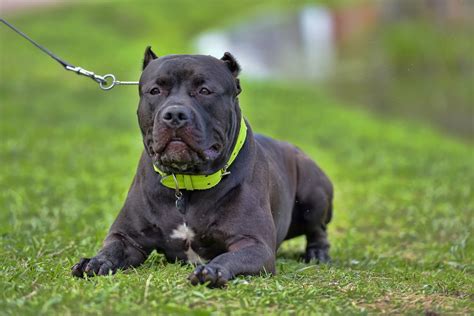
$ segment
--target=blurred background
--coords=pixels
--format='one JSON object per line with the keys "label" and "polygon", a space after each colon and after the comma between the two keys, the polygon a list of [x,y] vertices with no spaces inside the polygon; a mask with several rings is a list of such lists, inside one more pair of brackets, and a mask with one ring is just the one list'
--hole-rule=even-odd
{"label": "blurred background", "polygon": [[[335,216],[328,228],[334,261],[330,269],[345,275],[351,269],[364,270],[387,283],[372,283],[367,290],[340,291],[345,299],[349,294],[361,300],[380,297],[388,287],[403,306],[405,288],[410,293],[440,293],[453,296],[453,306],[468,306],[472,285],[465,273],[473,270],[474,194],[474,1],[468,0],[294,0],[242,1],[192,0],[129,1],[0,0],[0,15],[66,61],[99,74],[114,73],[119,80],[139,80],[145,47],[151,45],[158,55],[198,53],[221,57],[227,50],[242,63],[240,105],[254,130],[296,144],[318,162],[335,183]],[[123,202],[143,147],[136,119],[138,95],[136,86],[120,86],[104,93],[93,80],[64,71],[61,66],[5,26],[0,24],[0,249],[0,271],[38,271],[46,271],[38,282],[48,284],[54,280],[50,265],[63,277],[77,258],[95,253]],[[278,264],[281,270],[304,269],[294,260],[305,246],[301,238],[284,245]],[[37,274],[21,275],[17,281],[24,289],[7,284],[2,292],[11,306],[22,303],[13,298],[27,295]],[[63,303],[77,313],[81,301],[95,299],[94,292],[80,291],[81,297],[62,297]],[[343,299],[336,299],[326,308],[355,308]],[[48,293],[41,292],[33,300],[40,304],[49,300]],[[297,309],[308,304],[295,296],[292,302]],[[330,282],[315,280],[323,292]],[[72,288],[83,286],[64,278]],[[349,276],[349,281],[360,285],[358,277]],[[229,308],[240,303],[225,301]],[[159,269],[150,264],[147,269]]]}
{"label": "blurred background", "polygon": [[[277,1],[273,3],[262,1],[242,4],[247,8],[238,8],[246,14],[230,12],[225,16],[231,21],[212,22],[207,20],[206,25],[197,25],[192,37],[189,32],[186,52],[208,54],[219,57],[226,51],[230,51],[238,58],[244,69],[243,76],[250,79],[312,82],[311,84],[324,87],[333,95],[349,104],[356,105],[385,116],[419,120],[451,134],[470,140],[474,132],[473,114],[474,102],[473,84],[474,80],[474,2],[463,0],[408,0],[362,1]],[[1,10],[4,15],[21,16],[22,12],[39,14],[48,7],[62,7],[66,10],[76,10],[75,5],[92,11],[94,4],[110,6],[110,11],[117,10],[111,1],[33,0],[2,0]],[[135,27],[140,36],[150,34],[149,40],[159,49],[162,35],[161,30],[139,30],[140,23],[128,15],[117,17],[131,33]],[[51,24],[49,30],[41,30],[42,35],[59,41],[65,34],[61,30],[63,21],[58,18],[56,28]],[[97,16],[97,22],[110,26],[110,22]],[[108,32],[98,29],[94,31],[106,37]],[[102,71],[111,71],[121,66],[115,64],[110,68]],[[75,53],[70,50],[63,50],[67,57]],[[32,54],[37,54],[33,47],[28,47]],[[152,5],[151,1],[144,1],[143,5]],[[222,6],[216,2],[210,1],[211,5]],[[212,21],[224,18],[212,16]],[[35,30],[25,30],[37,36]],[[83,47],[93,44],[84,41]],[[133,73],[131,80],[135,80],[138,76]],[[89,12],[91,20],[95,13]],[[184,53],[178,50],[169,53]],[[171,3],[163,0],[165,6]],[[29,45],[25,41],[21,46]],[[86,64],[94,62],[87,60]]]}
{"label": "blurred background", "polygon": [[291,12],[272,10],[256,14],[230,27],[200,34],[196,40],[198,52],[217,56],[227,49],[237,55],[246,70],[244,74],[253,78],[266,79],[312,81],[314,85],[323,85],[335,96],[351,103],[356,103],[380,114],[422,120],[451,133],[469,138],[473,135],[474,29],[474,1],[416,0],[394,0],[390,1],[351,1],[322,4],[307,4]]}

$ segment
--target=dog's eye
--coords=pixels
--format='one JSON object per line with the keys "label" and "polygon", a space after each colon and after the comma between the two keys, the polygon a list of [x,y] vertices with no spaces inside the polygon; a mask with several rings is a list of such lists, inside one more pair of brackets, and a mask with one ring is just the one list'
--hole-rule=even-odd
{"label": "dog's eye", "polygon": [[152,95],[156,95],[160,94],[160,92],[159,88],[156,87],[152,89],[151,88],[150,93]]}
{"label": "dog's eye", "polygon": [[207,95],[211,94],[211,91],[209,89],[205,88],[201,88],[199,92],[199,94],[203,95]]}

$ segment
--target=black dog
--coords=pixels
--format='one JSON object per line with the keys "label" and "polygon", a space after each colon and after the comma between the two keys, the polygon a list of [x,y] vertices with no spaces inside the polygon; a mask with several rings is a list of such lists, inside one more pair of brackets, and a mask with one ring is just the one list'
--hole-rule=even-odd
{"label": "black dog", "polygon": [[305,260],[323,262],[329,261],[326,227],[332,216],[333,185],[316,164],[301,151],[292,145],[254,134],[242,116],[237,97],[241,90],[238,75],[240,67],[231,54],[227,53],[220,59],[199,55],[172,55],[159,58],[148,47],[145,52],[142,75],[140,79],[138,117],[145,147],[134,179],[123,208],[111,228],[102,248],[94,258],[82,258],[72,269],[73,276],[103,275],[143,263],[153,250],[163,253],[169,261],[181,260],[199,264],[189,278],[192,284],[207,283],[211,286],[223,286],[230,279],[237,275],[265,272],[275,273],[275,254],[280,244],[286,239],[301,235],[307,238]]}

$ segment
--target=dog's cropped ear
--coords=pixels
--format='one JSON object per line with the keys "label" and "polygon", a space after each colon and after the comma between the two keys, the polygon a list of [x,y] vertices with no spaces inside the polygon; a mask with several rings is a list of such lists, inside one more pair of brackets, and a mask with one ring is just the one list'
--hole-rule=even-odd
{"label": "dog's cropped ear", "polygon": [[231,72],[235,79],[237,91],[237,96],[242,91],[239,79],[237,78],[241,70],[240,66],[234,56],[228,52],[225,52],[223,57],[220,59],[226,64],[228,68]]}
{"label": "dog's cropped ear", "polygon": [[151,50],[151,46],[147,46],[144,54],[143,67],[142,69],[144,70],[149,63],[153,60],[158,58],[156,54]]}
{"label": "dog's cropped ear", "polygon": [[225,52],[223,58],[222,56],[221,60],[224,61],[234,77],[237,77],[240,72],[241,69],[240,66],[234,56],[229,53],[230,52]]}

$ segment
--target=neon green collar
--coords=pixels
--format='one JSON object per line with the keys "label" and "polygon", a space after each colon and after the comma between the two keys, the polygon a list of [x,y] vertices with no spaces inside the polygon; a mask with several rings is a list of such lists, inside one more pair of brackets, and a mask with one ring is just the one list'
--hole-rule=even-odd
{"label": "neon green collar", "polygon": [[197,175],[175,174],[167,174],[162,171],[155,165],[153,165],[155,171],[161,175],[161,184],[169,188],[174,189],[197,190],[204,190],[209,189],[217,185],[225,175],[231,173],[227,170],[234,161],[244,144],[246,139],[247,127],[244,119],[242,116],[239,132],[236,143],[229,159],[224,168],[210,175]]}

